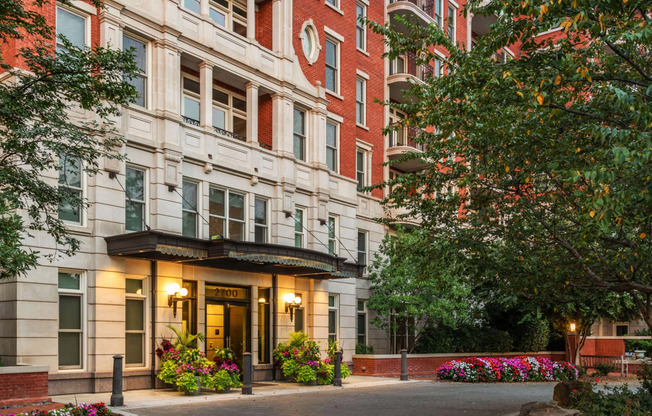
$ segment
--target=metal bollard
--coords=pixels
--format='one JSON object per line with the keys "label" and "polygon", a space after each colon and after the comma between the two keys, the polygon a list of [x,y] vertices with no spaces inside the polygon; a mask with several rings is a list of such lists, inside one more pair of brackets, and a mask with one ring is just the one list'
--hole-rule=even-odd
{"label": "metal bollard", "polygon": [[122,364],[123,356],[119,355],[114,355],[113,376],[112,394],[110,400],[110,406],[124,406],[124,397],[122,393],[123,379],[123,368]]}
{"label": "metal bollard", "polygon": [[252,367],[251,352],[244,352],[244,365],[243,378],[242,395],[249,395],[253,394],[252,391],[252,383],[251,385],[252,377]]}
{"label": "metal bollard", "polygon": [[401,371],[400,380],[404,381],[408,381],[407,366],[407,350],[405,349],[400,350],[401,356]]}
{"label": "metal bollard", "polygon": [[332,384],[335,386],[340,387],[342,386],[341,371],[342,352],[340,351],[335,352],[336,358],[334,366],[334,375]]}

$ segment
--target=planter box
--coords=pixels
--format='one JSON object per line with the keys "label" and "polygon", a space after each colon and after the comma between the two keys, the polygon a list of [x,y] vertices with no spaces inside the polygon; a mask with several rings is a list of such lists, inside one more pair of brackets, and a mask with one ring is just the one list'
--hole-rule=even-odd
{"label": "planter box", "polygon": [[38,366],[20,365],[16,366],[0,367],[0,408],[23,405],[36,404],[44,402],[50,402],[51,398],[48,395],[48,366]]}

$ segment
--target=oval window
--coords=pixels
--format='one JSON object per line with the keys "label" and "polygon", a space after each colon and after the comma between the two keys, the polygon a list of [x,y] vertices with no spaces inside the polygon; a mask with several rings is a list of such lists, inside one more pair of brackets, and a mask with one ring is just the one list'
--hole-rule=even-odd
{"label": "oval window", "polygon": [[302,40],[302,45],[304,53],[306,57],[306,58],[310,59],[313,53],[313,33],[310,27],[306,27],[304,30]]}

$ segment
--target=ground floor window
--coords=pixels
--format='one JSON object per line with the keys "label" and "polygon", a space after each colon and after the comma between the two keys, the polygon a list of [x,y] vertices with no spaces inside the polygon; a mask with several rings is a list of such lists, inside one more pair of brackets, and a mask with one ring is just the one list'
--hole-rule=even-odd
{"label": "ground floor window", "polygon": [[197,334],[197,282],[185,280],[181,283],[183,288],[187,289],[188,293],[183,302],[182,311],[182,330],[186,330],[192,334]]}
{"label": "ground floor window", "polygon": [[362,300],[358,300],[357,305],[357,344],[367,345],[367,320],[366,301]]}
{"label": "ground floor window", "polygon": [[[295,332],[301,331],[302,332],[306,332],[305,327],[305,323],[304,325],[305,320],[304,307],[299,307],[294,310],[294,320]],[[303,293],[295,293],[295,297],[299,297],[303,300]]]}
{"label": "ground floor window", "polygon": [[58,364],[60,369],[71,369],[83,367],[83,325],[85,317],[84,314],[84,287],[83,274],[79,272],[65,271],[59,271],[58,276],[59,305],[58,356]]}
{"label": "ground floor window", "polygon": [[328,323],[329,339],[333,341],[338,341],[338,319],[339,299],[337,295],[329,295],[328,299],[329,305]]}
{"label": "ground floor window", "polygon": [[265,289],[259,288],[258,293],[258,363],[270,363],[270,288]]}
{"label": "ground floor window", "polygon": [[125,352],[125,365],[145,365],[144,357],[145,333],[146,290],[144,287],[144,281],[140,279],[132,279],[126,278],[126,288],[125,313],[126,317]]}

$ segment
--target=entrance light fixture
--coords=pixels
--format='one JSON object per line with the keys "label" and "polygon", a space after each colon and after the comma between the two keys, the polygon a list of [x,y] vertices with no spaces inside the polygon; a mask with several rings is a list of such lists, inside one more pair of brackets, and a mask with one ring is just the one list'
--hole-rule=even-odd
{"label": "entrance light fixture", "polygon": [[283,296],[283,300],[285,301],[285,313],[290,312],[290,319],[292,323],[293,317],[293,313],[294,309],[297,309],[301,307],[302,299],[298,296],[292,293],[289,293]]}
{"label": "entrance light fixture", "polygon": [[172,284],[168,285],[167,289],[168,297],[168,306],[173,308],[173,315],[176,319],[177,313],[177,302],[185,300],[188,293],[188,289],[181,287],[177,282]]}

